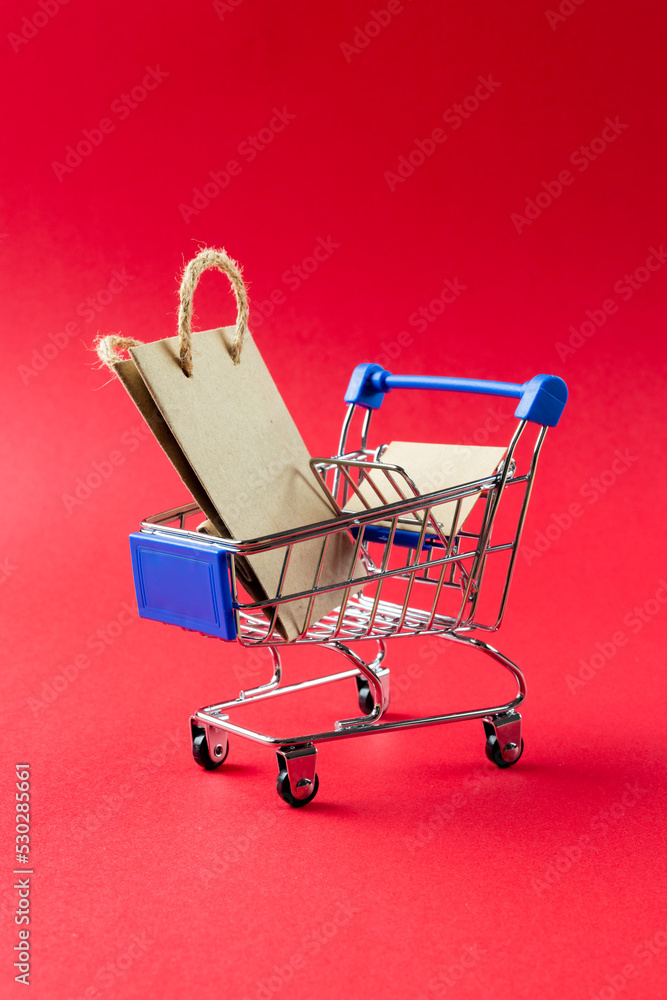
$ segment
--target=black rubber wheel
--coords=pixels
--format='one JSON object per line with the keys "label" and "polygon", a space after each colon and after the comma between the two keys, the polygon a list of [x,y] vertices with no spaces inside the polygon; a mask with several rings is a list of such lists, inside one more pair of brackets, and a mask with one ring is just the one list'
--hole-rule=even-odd
{"label": "black rubber wheel", "polygon": [[486,745],[485,749],[488,760],[499,768],[504,769],[511,767],[519,761],[524,751],[524,743],[522,738],[519,756],[514,761],[510,762],[503,759],[496,735],[495,734],[487,737]]}
{"label": "black rubber wheel", "polygon": [[281,770],[278,775],[277,784],[277,792],[282,799],[292,807],[297,808],[304,806],[311,802],[317,793],[319,786],[319,779],[317,773],[315,776],[313,790],[311,794],[306,798],[302,799],[295,799],[291,791],[288,774],[286,770]]}
{"label": "black rubber wheel", "polygon": [[370,715],[374,708],[374,701],[368,680],[362,676],[355,677],[358,693],[358,700],[360,711],[365,715]]}
{"label": "black rubber wheel", "polygon": [[212,759],[209,752],[205,730],[192,726],[193,738],[192,750],[194,759],[197,764],[203,768],[210,771],[215,770],[220,767],[227,757],[229,750],[229,742],[227,742],[226,750],[224,754],[221,758]]}

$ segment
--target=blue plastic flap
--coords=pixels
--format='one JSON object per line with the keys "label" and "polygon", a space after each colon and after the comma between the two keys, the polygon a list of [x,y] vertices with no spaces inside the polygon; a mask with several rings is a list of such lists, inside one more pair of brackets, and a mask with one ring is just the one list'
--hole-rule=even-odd
{"label": "blue plastic flap", "polygon": [[559,420],[567,400],[567,387],[564,381],[556,376],[540,375],[523,384],[448,377],[394,375],[377,364],[366,364],[356,366],[345,394],[345,402],[369,409],[378,409],[382,404],[385,394],[395,388],[412,388],[445,391],[457,391],[515,398],[520,400],[514,416],[547,426],[555,426]]}
{"label": "blue plastic flap", "polygon": [[179,540],[148,533],[135,533],[130,536],[131,555],[138,608],[140,617],[176,625],[227,640],[236,639],[236,629],[232,603],[229,568],[229,554],[222,548],[210,543],[198,543],[195,539]]}
{"label": "blue plastic flap", "polygon": [[[396,529],[393,538],[393,544],[399,547],[415,549],[417,546],[420,534],[419,530],[412,530]],[[388,541],[390,534],[390,527],[372,525],[366,525],[363,538],[364,542],[378,542],[384,544]],[[422,548],[444,547],[440,538],[434,534],[427,534],[424,538]],[[356,540],[360,530],[358,526],[351,526],[350,531]]]}

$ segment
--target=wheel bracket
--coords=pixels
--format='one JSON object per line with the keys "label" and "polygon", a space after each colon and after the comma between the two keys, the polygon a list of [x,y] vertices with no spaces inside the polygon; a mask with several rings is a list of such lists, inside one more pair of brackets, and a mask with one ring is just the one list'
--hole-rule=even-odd
{"label": "wheel bracket", "polygon": [[513,710],[502,715],[488,716],[482,720],[487,738],[494,735],[498,742],[498,746],[502,759],[508,763],[514,763],[521,754],[521,715]]}
{"label": "wheel bracket", "polygon": [[[208,724],[204,724],[206,735],[206,740],[209,754],[211,761],[215,762],[224,760],[226,756],[228,748],[228,733],[222,729]],[[229,716],[221,716],[225,721]]]}
{"label": "wheel bracket", "polygon": [[302,800],[308,798],[311,793],[315,782],[317,755],[317,749],[312,743],[303,745],[284,745],[277,752],[277,758],[279,771],[286,770],[288,775],[291,793],[295,799]]}

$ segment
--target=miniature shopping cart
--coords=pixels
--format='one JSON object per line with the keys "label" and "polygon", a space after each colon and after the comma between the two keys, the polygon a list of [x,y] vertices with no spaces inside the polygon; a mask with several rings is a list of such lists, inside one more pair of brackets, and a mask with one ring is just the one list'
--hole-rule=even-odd
{"label": "miniature shopping cart", "polygon": [[[195,530],[203,512],[193,502],[147,519],[130,539],[139,615],[252,647],[267,647],[273,674],[265,684],[195,712],[191,720],[194,759],[208,771],[221,767],[228,753],[229,733],[275,748],[278,762],[278,794],[292,806],[304,806],[318,793],[317,745],[329,741],[472,719],[483,720],[487,758],[501,769],[515,764],[522,754],[521,717],[517,710],[526,695],[523,673],[512,661],[473,633],[495,631],[501,624],[538,461],[548,427],[557,425],[568,395],[563,380],[542,374],[522,385],[454,378],[393,375],[374,363],[356,367],[344,399],[348,404],[337,456],[311,459],[311,467],[336,513],[327,521],[248,541],[230,540]],[[391,389],[445,390],[518,398],[517,422],[506,450],[492,473],[470,482],[421,493],[406,468],[381,460],[387,446],[368,447],[371,418]],[[383,719],[389,704],[389,671],[385,664],[387,639],[427,634],[478,649],[506,668],[516,680],[517,696],[503,705],[414,718]],[[268,735],[233,721],[249,704],[346,679],[355,679],[360,715],[338,720],[322,732]],[[292,644],[315,643],[342,654],[349,662],[347,669],[290,685],[282,684],[280,649],[287,644],[279,614],[290,602],[305,609],[301,631]],[[270,551],[282,554],[282,568],[275,591],[259,598],[245,588],[247,559]],[[310,589],[286,593],[287,568],[301,545],[320,546]],[[340,534],[351,551],[349,572],[334,585],[321,583],[325,555]],[[332,591],[341,599],[336,609],[317,620],[317,598]],[[372,640],[375,654],[364,658],[349,645]],[[473,500],[475,508],[465,520],[461,513]],[[353,431],[360,436],[356,448],[350,445]]]}

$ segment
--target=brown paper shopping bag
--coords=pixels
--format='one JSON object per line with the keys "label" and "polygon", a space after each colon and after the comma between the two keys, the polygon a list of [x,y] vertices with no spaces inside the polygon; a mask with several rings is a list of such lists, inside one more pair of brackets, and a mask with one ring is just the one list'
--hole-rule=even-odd
{"label": "brown paper shopping bag", "polygon": [[[115,370],[189,490],[219,534],[238,540],[248,540],[331,519],[335,515],[310,469],[308,451],[247,327],[248,311],[246,291],[238,266],[222,251],[206,249],[186,266],[182,280],[178,336],[147,344],[118,337],[103,338],[98,345],[99,356]],[[353,566],[354,542],[346,533],[332,534],[325,550],[323,538],[297,544],[293,548],[282,589],[284,596],[344,582],[360,569]],[[191,333],[192,297],[202,271],[215,266],[229,277],[237,297],[237,326]],[[249,557],[242,571],[242,580],[255,600],[275,598],[285,558],[285,547]],[[280,605],[277,626],[286,639],[295,639],[303,630],[310,602],[305,598]],[[311,610],[313,622],[334,609],[344,599],[341,590],[318,595]],[[117,347],[129,349],[130,360],[119,360]]]}
{"label": "brown paper shopping bag", "polygon": [[[381,455],[381,462],[404,470],[420,495],[457,487],[492,476],[506,452],[504,447],[397,442],[390,443]],[[443,532],[447,535],[461,530],[480,495],[479,491],[461,499],[434,506],[431,513]],[[362,510],[367,505],[371,508],[379,506],[378,490],[366,481],[358,490],[362,497],[353,496],[345,508],[349,510]],[[392,503],[402,499],[401,493],[379,471],[367,474],[378,488],[386,503]],[[407,515],[405,526],[409,526],[410,520],[419,521],[414,515]],[[400,483],[401,488],[405,496],[406,484]]]}

